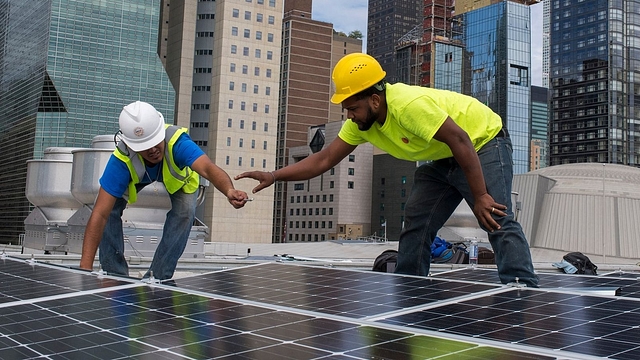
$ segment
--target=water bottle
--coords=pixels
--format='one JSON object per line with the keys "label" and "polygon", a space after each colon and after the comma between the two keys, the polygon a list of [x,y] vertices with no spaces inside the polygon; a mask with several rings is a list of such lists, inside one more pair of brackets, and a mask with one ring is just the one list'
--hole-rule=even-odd
{"label": "water bottle", "polygon": [[469,265],[473,268],[477,267],[478,261],[478,243],[476,238],[472,238],[470,242],[469,251]]}

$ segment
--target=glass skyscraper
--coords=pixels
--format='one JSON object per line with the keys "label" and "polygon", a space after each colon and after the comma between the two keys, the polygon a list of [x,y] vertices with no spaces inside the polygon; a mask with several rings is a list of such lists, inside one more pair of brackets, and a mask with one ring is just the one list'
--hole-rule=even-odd
{"label": "glass skyscraper", "polygon": [[549,2],[550,32],[550,74],[550,165],[586,162],[610,163],[636,166],[640,166],[640,76],[640,0],[591,0],[553,0]]}
{"label": "glass skyscraper", "polygon": [[30,210],[30,205],[25,196],[27,159],[41,158],[46,147],[89,147],[92,139],[95,135],[115,134],[118,129],[118,116],[123,106],[137,100],[147,101],[155,106],[164,116],[167,123],[173,123],[175,92],[157,55],[160,0],[138,0],[134,2],[122,0],[2,0],[0,4],[0,137],[0,162],[5,166],[0,176],[0,198],[4,200],[0,212],[0,242],[16,242],[24,228],[23,223]]}
{"label": "glass skyscraper", "polygon": [[487,105],[500,115],[510,134],[513,145],[514,174],[529,172],[530,150],[531,84],[530,12],[529,5],[538,1],[516,1],[505,0],[465,12],[456,5],[457,20],[453,25],[462,27],[453,34],[462,34],[459,39],[465,46],[466,58],[462,62],[464,70],[462,89],[469,89],[469,94]]}

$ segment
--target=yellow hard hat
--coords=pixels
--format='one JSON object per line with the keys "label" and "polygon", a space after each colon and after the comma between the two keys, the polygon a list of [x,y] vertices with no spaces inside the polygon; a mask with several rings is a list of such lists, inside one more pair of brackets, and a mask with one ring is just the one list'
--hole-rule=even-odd
{"label": "yellow hard hat", "polygon": [[340,59],[333,70],[332,77],[335,87],[335,92],[331,98],[331,102],[335,104],[339,104],[349,97],[369,88],[384,79],[386,73],[376,59],[367,54],[361,53],[351,53]]}

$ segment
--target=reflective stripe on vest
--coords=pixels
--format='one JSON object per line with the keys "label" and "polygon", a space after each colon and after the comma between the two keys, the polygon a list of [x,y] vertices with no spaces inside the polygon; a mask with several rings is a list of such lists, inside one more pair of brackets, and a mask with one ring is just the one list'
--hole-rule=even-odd
{"label": "reflective stripe on vest", "polygon": [[[188,167],[181,169],[176,165],[173,159],[173,146],[182,133],[186,133],[187,129],[176,126],[170,125],[165,125],[165,145],[164,156],[162,166],[163,182],[168,192],[171,194],[182,188],[185,193],[193,193],[198,190],[199,180],[199,175]],[[124,142],[120,141],[117,145],[114,155],[126,164],[131,175],[132,180],[128,186],[128,203],[134,203],[137,199],[137,193],[135,185],[139,183],[146,173],[146,168],[142,156],[130,149]]]}

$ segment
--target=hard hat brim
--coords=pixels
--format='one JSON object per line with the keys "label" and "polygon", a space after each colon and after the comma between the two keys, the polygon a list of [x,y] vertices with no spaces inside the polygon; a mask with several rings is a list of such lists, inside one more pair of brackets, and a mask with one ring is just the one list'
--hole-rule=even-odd
{"label": "hard hat brim", "polygon": [[163,141],[165,137],[165,129],[163,125],[160,132],[159,130],[152,138],[148,139],[143,142],[138,143],[130,141],[126,141],[129,139],[123,138],[126,145],[131,149],[136,152],[141,152],[149,149],[157,145]]}

